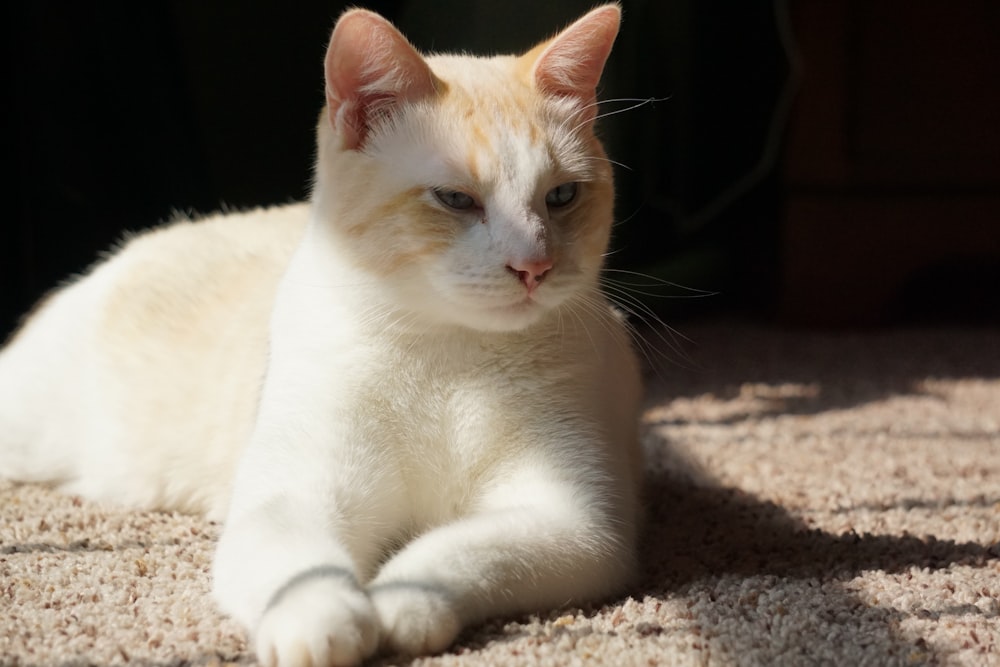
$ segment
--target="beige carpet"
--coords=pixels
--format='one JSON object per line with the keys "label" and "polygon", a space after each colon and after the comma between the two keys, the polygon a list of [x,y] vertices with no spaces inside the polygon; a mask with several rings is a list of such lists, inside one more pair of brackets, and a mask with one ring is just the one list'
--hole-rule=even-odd
{"label": "beige carpet", "polygon": [[[649,513],[642,580],[625,596],[594,606],[497,621],[468,631],[448,654],[414,662],[421,665],[1000,665],[1000,331],[911,331],[849,335],[788,333],[736,324],[683,325],[689,361],[660,344],[651,353],[661,370],[651,375],[647,433]],[[237,627],[214,612],[208,593],[209,560],[218,527],[186,516],[131,513],[97,506],[39,488],[0,482],[0,665],[210,665],[254,662]],[[384,664],[409,664],[387,657]]]}

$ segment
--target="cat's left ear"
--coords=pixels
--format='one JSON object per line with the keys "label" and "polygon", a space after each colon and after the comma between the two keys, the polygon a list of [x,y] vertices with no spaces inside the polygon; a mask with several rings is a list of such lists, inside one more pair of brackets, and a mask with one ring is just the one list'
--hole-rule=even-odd
{"label": "cat's left ear", "polygon": [[335,26],[325,58],[325,71],[327,106],[330,122],[342,139],[344,148],[355,150],[362,147],[375,123],[393,113],[400,103],[417,100],[435,93],[442,86],[420,54],[392,24],[376,13],[360,9],[351,9],[344,13]]}
{"label": "cat's left ear", "polygon": [[609,4],[595,9],[582,17],[551,39],[539,45],[521,57],[530,68],[532,82],[537,89],[546,94],[574,99],[580,103],[582,120],[589,121],[596,116],[596,88],[617,35],[621,20],[621,8],[616,4]]}

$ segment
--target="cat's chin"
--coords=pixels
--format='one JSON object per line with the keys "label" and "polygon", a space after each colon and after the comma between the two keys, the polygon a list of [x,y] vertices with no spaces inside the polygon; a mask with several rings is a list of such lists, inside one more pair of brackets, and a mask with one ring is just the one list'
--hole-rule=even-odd
{"label": "cat's chin", "polygon": [[529,328],[540,321],[549,310],[549,308],[533,300],[526,300],[507,305],[474,309],[465,313],[462,319],[467,319],[472,328],[485,331],[502,332],[514,332]]}
{"label": "cat's chin", "polygon": [[524,330],[538,323],[552,308],[533,300],[526,299],[511,303],[486,305],[482,303],[471,304],[451,301],[446,304],[438,303],[428,313],[429,317],[428,322],[432,327],[443,325],[447,327],[455,326],[476,331],[504,333]]}

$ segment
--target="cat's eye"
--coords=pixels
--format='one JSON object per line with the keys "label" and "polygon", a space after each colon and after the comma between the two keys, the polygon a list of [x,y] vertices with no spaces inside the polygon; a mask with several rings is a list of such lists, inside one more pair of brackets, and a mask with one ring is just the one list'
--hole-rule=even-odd
{"label": "cat's eye", "polygon": [[568,182],[560,185],[552,189],[546,194],[545,201],[547,206],[555,208],[566,206],[572,202],[576,197],[579,185],[575,182]]}
{"label": "cat's eye", "polygon": [[477,202],[473,197],[461,191],[442,188],[434,188],[432,191],[436,199],[445,206],[451,209],[461,211],[469,210],[477,207]]}

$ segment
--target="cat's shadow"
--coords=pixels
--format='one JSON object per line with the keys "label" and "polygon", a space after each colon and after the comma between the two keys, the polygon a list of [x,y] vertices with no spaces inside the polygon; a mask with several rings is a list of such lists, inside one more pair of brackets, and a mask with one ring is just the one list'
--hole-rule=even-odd
{"label": "cat's shadow", "polygon": [[660,425],[682,425],[705,421],[722,426],[774,415],[812,415],[853,408],[898,396],[918,396],[941,399],[934,388],[926,384],[928,379],[943,381],[970,378],[1000,378],[1000,332],[994,328],[892,330],[861,333],[803,331],[757,326],[737,321],[724,326],[717,324],[690,327],[685,333],[668,334],[647,328],[639,329],[635,335],[643,354],[648,406],[666,405],[676,398],[694,398],[709,395],[727,408],[711,419],[682,413],[658,417]]}
{"label": "cat's shadow", "polygon": [[[710,636],[712,626],[724,626],[729,637],[721,646],[757,645],[761,642],[756,594],[771,587],[787,587],[785,611],[790,614],[809,614],[822,619],[838,619],[840,634],[825,637],[820,632],[801,637],[803,655],[822,662],[821,656],[851,657],[843,651],[866,645],[868,664],[889,664],[900,661],[937,662],[932,648],[921,639],[907,639],[898,630],[905,613],[891,607],[871,606],[844,584],[866,571],[898,573],[914,567],[935,570],[958,564],[977,566],[1000,556],[1000,546],[911,536],[859,534],[852,531],[840,535],[812,528],[777,504],[762,501],[737,489],[727,488],[676,470],[649,472],[646,493],[648,515],[641,548],[642,580],[632,596],[668,597],[712,590],[707,603],[703,594],[691,609],[695,615],[691,623],[703,626]],[[924,619],[971,611],[950,609],[919,609]],[[734,664],[748,664],[745,655],[728,655]],[[872,643],[872,620],[879,626],[877,641]]]}
{"label": "cat's shadow", "polygon": [[[839,636],[824,637],[815,633],[802,639],[810,656],[843,656],[842,648],[868,643],[870,664],[887,664],[918,655],[934,663],[933,649],[919,640],[906,639],[898,630],[905,614],[890,607],[872,607],[846,584],[868,570],[897,574],[910,568],[943,569],[955,564],[978,564],[1000,557],[1000,547],[904,535],[838,534],[814,529],[782,507],[739,490],[720,485],[654,432],[660,427],[709,422],[718,427],[787,414],[810,415],[858,406],[896,396],[928,395],[925,378],[1000,377],[1000,356],[981,353],[997,347],[992,331],[961,331],[962,344],[956,343],[955,332],[934,330],[856,335],[774,330],[743,325],[696,327],[687,341],[684,334],[639,332],[647,342],[648,406],[665,406],[678,397],[692,399],[709,395],[720,410],[692,415],[683,410],[651,415],[647,425],[655,453],[647,470],[645,498],[648,515],[641,544],[642,577],[630,595],[636,599],[696,598],[690,622],[711,635],[713,626],[724,626],[730,637],[718,646],[760,645],[761,622],[755,594],[741,595],[736,590],[759,591],[771,585],[786,588],[795,613],[838,619],[866,618],[866,624],[844,621]],[[919,609],[918,615],[933,619],[962,609]],[[912,498],[901,509],[941,507],[939,503]],[[851,634],[871,631],[874,618],[881,627],[879,642]],[[725,656],[734,664],[749,664],[749,653]],[[989,507],[1000,501],[1000,495],[973,501]],[[822,582],[822,594],[809,588]]]}
{"label": "cat's shadow", "polygon": [[[775,587],[785,587],[781,613],[839,620],[835,637],[816,633],[798,637],[803,664],[829,662],[832,656],[841,664],[849,664],[858,646],[866,646],[866,664],[937,664],[941,659],[924,640],[904,637],[899,628],[905,614],[895,609],[871,606],[844,584],[866,571],[901,572],[913,567],[935,570],[958,564],[978,565],[1000,556],[1000,546],[903,536],[845,533],[839,535],[811,528],[783,508],[736,489],[715,485],[682,462],[671,462],[671,469],[649,471],[645,491],[647,514],[640,547],[641,578],[625,597],[581,610],[555,610],[539,615],[543,623],[569,613],[595,616],[631,599],[697,598],[697,604],[689,604],[686,624],[707,640],[724,628],[725,640],[712,646],[719,663],[766,664],[739,651],[740,645],[759,646],[762,640],[757,598]],[[475,653],[497,642],[515,641],[538,631],[523,619],[497,620],[467,631],[452,650]],[[647,620],[629,619],[640,636],[658,635],[669,630]],[[922,609],[917,613],[927,619],[971,610]],[[398,664],[399,658],[383,657],[379,665]]]}
{"label": "cat's shadow", "polygon": [[[554,610],[532,617],[492,621],[465,632],[452,650],[460,653],[486,651],[490,644],[512,642],[538,632],[569,630],[545,624],[569,613],[595,617],[629,599],[684,600],[687,627],[695,626],[706,641],[724,631],[727,637],[711,645],[718,664],[773,664],[776,660],[741,650],[766,644],[772,639],[761,634],[771,619],[761,617],[777,609],[790,617],[811,616],[837,628],[836,634],[804,633],[791,639],[801,643],[799,664],[853,664],[858,646],[865,646],[865,664],[935,664],[946,661],[929,642],[899,630],[910,613],[926,619],[982,612],[971,605],[901,611],[890,605],[869,604],[850,584],[865,572],[880,571],[890,575],[918,567],[933,571],[961,564],[975,566],[1000,557],[1000,546],[903,535],[841,534],[814,529],[786,509],[735,488],[723,487],[656,435],[655,456],[646,474],[645,499],[647,514],[640,545],[641,578],[626,596],[582,610]],[[666,361],[670,371],[652,371],[647,405],[665,405],[675,397],[694,398],[708,394],[728,409],[712,416],[675,413],[646,422],[649,430],[668,424],[683,426],[693,421],[725,425],[782,414],[810,415],[857,406],[895,396],[927,395],[924,378],[1000,377],[1000,356],[980,353],[997,345],[987,332],[965,332],[962,345],[957,346],[950,331],[918,332],[904,335],[846,336],[716,328],[694,334],[704,349],[692,363],[672,352],[653,352],[652,361]],[[660,635],[670,629],[625,614],[638,636]],[[939,508],[942,504],[913,497],[898,509]],[[760,597],[781,595],[780,607],[757,606]],[[989,507],[1000,501],[1000,496],[971,502]],[[769,388],[802,389],[772,397]],[[761,394],[750,404],[742,394],[750,389]]]}

